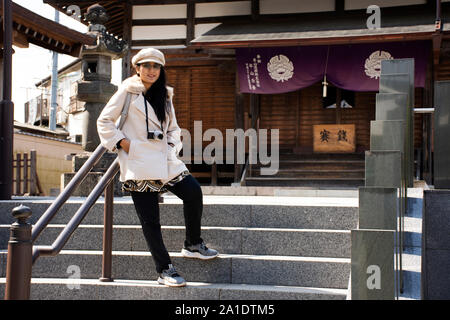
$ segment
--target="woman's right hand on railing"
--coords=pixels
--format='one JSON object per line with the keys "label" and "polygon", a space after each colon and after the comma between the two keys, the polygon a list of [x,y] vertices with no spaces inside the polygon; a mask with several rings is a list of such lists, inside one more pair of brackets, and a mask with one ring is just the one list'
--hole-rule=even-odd
{"label": "woman's right hand on railing", "polygon": [[127,139],[125,138],[121,140],[120,145],[124,151],[125,150],[128,154],[129,153],[130,143],[131,142]]}

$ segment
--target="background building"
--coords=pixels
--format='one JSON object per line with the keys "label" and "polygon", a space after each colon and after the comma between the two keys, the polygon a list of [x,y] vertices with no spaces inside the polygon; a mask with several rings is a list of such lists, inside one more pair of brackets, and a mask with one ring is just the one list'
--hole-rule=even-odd
{"label": "background building", "polygon": [[[239,68],[239,57],[249,53],[241,48],[264,48],[276,54],[288,48],[311,48],[316,50],[339,47],[349,69],[339,71],[340,77],[355,77],[356,69],[362,67],[358,61],[365,61],[369,56],[354,57],[355,47],[366,46],[373,52],[390,51],[384,48],[414,46],[424,53],[419,59],[417,50],[405,50],[400,58],[414,58],[420,65],[415,76],[422,78],[415,88],[415,107],[425,108],[433,106],[432,87],[435,80],[449,79],[448,32],[448,27],[443,23],[437,26],[436,21],[445,21],[449,13],[448,1],[406,0],[390,1],[322,0],[313,3],[286,0],[212,1],[134,1],[85,1],[78,4],[83,15],[88,6],[97,3],[105,7],[111,18],[106,24],[108,31],[131,43],[131,52],[123,61],[123,78],[132,74],[130,59],[139,49],[152,46],[159,48],[166,54],[168,81],[175,89],[175,103],[178,121],[181,127],[193,132],[194,121],[202,121],[203,129],[217,128],[225,135],[225,128],[263,128],[280,130],[280,171],[277,176],[267,177],[260,176],[258,166],[233,166],[219,165],[210,172],[208,165],[190,169],[200,172],[196,176],[225,182],[245,180],[246,184],[290,184],[331,183],[357,185],[363,184],[364,151],[369,149],[370,121],[375,119],[375,95],[378,88],[347,87],[328,78],[328,96],[324,99],[323,77],[314,82],[285,92],[273,92],[264,88],[255,91],[245,90]],[[314,125],[338,125],[351,124],[355,127],[354,151],[349,154],[314,153]],[[416,114],[414,127],[417,166],[422,163],[426,130],[421,115]],[[289,163],[300,159],[320,160],[329,163],[322,168],[289,169]],[[372,12],[366,10],[371,5],[379,6],[380,28],[370,28]],[[64,12],[70,1],[46,0],[45,2]],[[335,103],[340,106],[345,94],[351,101],[352,108],[325,108]],[[322,59],[321,69],[326,67],[328,60],[336,59],[332,49],[327,59]],[[334,168],[337,161],[347,162],[347,167]],[[356,162],[359,167],[355,171],[347,168]],[[430,168],[419,167],[419,175]],[[306,65],[310,62],[305,58],[301,61]],[[211,142],[203,141],[204,147]]]}

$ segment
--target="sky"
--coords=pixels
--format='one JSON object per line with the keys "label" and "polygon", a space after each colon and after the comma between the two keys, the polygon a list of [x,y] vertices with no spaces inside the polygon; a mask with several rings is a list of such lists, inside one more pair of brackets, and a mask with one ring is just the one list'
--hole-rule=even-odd
{"label": "sky", "polygon": [[[40,90],[36,88],[35,83],[51,75],[52,59],[52,51],[30,44],[28,48],[20,48],[13,46],[15,53],[13,54],[12,85],[12,99],[14,103],[14,119],[21,122],[24,122],[24,103],[40,94]],[[13,2],[26,8],[48,19],[54,20],[55,16],[55,9],[41,0],[13,0]],[[60,12],[59,17],[59,23],[80,32],[87,32],[88,28],[77,20]],[[113,61],[112,78],[112,82],[117,85],[121,80],[121,64],[120,60]],[[62,68],[77,58],[68,55],[58,54],[58,69]]]}

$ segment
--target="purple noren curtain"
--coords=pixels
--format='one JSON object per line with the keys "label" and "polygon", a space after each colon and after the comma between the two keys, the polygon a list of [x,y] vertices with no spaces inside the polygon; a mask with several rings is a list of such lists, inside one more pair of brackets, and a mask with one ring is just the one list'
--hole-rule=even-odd
{"label": "purple noren curtain", "polygon": [[310,86],[319,81],[323,81],[325,72],[328,82],[340,88],[355,91],[378,91],[381,60],[388,59],[414,58],[415,64],[415,87],[425,87],[427,63],[430,51],[430,43],[426,41],[415,41],[411,42],[401,42],[320,46],[277,47],[267,48],[236,48],[236,57],[240,83],[240,91],[244,93],[271,94],[290,92]]}

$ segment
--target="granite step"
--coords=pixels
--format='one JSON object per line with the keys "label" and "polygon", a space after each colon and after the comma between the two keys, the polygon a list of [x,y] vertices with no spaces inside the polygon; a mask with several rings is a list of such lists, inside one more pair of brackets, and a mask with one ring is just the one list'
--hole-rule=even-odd
{"label": "granite step", "polygon": [[[72,279],[50,278],[32,278],[30,299],[35,300],[262,300],[266,299],[273,300],[346,300],[347,289],[320,288],[291,286],[247,285],[224,283],[187,282],[186,287],[175,289],[159,285],[156,281],[140,280],[115,280],[111,282],[101,282],[97,279]],[[4,297],[5,278],[0,278],[0,300]]]}
{"label": "granite step", "polygon": [[[246,203],[236,197],[223,197],[214,197],[214,203],[208,202],[208,197],[204,198],[202,221],[202,226],[225,227],[270,228],[330,229],[337,230],[350,230],[357,227],[358,202],[356,198],[344,199],[322,198],[320,202],[315,198],[311,198],[263,197],[246,197]],[[30,207],[32,211],[32,215],[28,222],[34,224],[51,204],[53,199],[25,201],[14,200],[2,201],[0,208],[0,224],[10,224],[14,222],[11,213],[12,209],[21,204]],[[114,225],[140,225],[134,206],[130,197],[115,198],[113,220]],[[183,205],[181,201],[175,201],[169,200],[173,202],[160,204],[161,225],[170,226],[177,226],[184,225],[183,210]],[[76,200],[69,200],[57,213],[51,223],[56,224],[64,224],[68,222],[85,200],[81,197]],[[82,223],[84,224],[103,225],[103,217],[104,203],[102,196],[93,206]]]}
{"label": "granite step", "polygon": [[[292,286],[347,289],[350,270],[350,258],[303,257],[238,254],[222,254],[215,259],[207,261],[201,261],[197,259],[189,259],[182,257],[181,253],[169,252],[172,262],[182,276],[188,281],[201,282],[285,286]],[[85,279],[95,279],[101,277],[102,259],[102,251],[62,250],[59,255],[52,257],[40,257],[33,266],[32,278],[67,278],[72,274],[68,270],[69,266],[76,266],[80,271],[80,278]],[[114,279],[156,280],[157,276],[151,254],[147,252],[113,251],[112,275]],[[0,277],[5,277],[6,267],[6,251],[2,250],[0,254]]]}
{"label": "granite step", "polygon": [[325,177],[281,177],[261,176],[256,177],[246,177],[245,182],[246,186],[257,186],[300,187],[312,187],[316,188],[323,187],[351,187],[355,188],[357,187],[364,186],[365,182],[364,177],[360,178],[353,178],[337,177],[333,178]]}
{"label": "granite step", "polygon": [[[277,162],[273,161],[269,164],[272,166],[278,166],[279,169],[294,169],[294,168],[306,170],[317,170],[321,169],[338,170],[342,170],[354,168],[360,169],[364,170],[365,166],[365,160],[321,160],[299,159],[294,159],[292,160],[281,160]],[[259,164],[252,164],[252,170],[264,167],[268,167],[267,165]]]}
{"label": "granite step", "polygon": [[[350,230],[357,227],[358,198],[308,197],[244,197],[226,196],[209,198],[204,196],[202,224],[202,235],[208,246],[219,249],[220,257],[210,261],[203,261],[181,257],[180,250],[183,244],[185,233],[182,202],[168,196],[160,207],[160,212],[163,235],[173,263],[179,272],[188,282],[187,287],[178,291],[180,299],[345,299],[350,271]],[[33,267],[32,296],[38,299],[71,297],[81,299],[151,299],[164,299],[168,296],[175,300],[172,289],[156,284],[157,275],[152,257],[148,250],[134,206],[130,197],[114,198],[113,259],[113,283],[102,283],[97,280],[101,275],[103,219],[104,200],[101,196],[59,255],[52,257],[40,257]],[[9,235],[9,226],[13,221],[10,210],[21,204],[29,206],[33,213],[30,223],[35,223],[39,217],[51,204],[54,199],[16,199],[3,202],[0,211],[0,255],[0,277],[6,277],[6,248]],[[86,198],[74,197],[66,203],[37,241],[38,245],[50,245]],[[81,279],[77,280],[83,290],[70,290],[66,284],[72,280],[69,266],[79,267]]]}
{"label": "granite step", "polygon": [[365,154],[363,153],[305,153],[292,153],[280,152],[279,156],[280,160],[317,160],[340,161],[361,160],[365,160]]}
{"label": "granite step", "polygon": [[[318,169],[309,169],[291,168],[286,169],[279,169],[275,175],[269,176],[272,178],[289,177],[295,179],[313,178],[311,179],[319,178],[336,179],[345,178],[353,178],[364,179],[365,175],[365,169],[359,169],[350,168],[342,169],[332,169],[328,168]],[[260,175],[260,169],[256,169],[251,171],[251,177],[265,177]]]}
{"label": "granite step", "polygon": [[[202,236],[208,246],[217,249],[220,253],[237,254],[266,255],[296,256],[350,258],[350,231],[345,230],[295,229],[263,228],[215,227],[202,227]],[[116,225],[113,229],[113,250],[120,251],[148,251],[148,247],[143,234],[141,226],[135,225]],[[64,248],[68,250],[102,250],[103,225],[80,225],[66,244]],[[162,233],[168,251],[178,251],[182,248],[185,237],[185,226],[162,226]],[[37,245],[51,245],[63,229],[65,225],[50,225],[43,232],[35,243]],[[0,225],[0,249],[6,249],[9,236],[9,225]]]}

